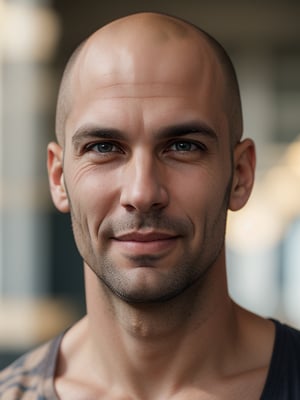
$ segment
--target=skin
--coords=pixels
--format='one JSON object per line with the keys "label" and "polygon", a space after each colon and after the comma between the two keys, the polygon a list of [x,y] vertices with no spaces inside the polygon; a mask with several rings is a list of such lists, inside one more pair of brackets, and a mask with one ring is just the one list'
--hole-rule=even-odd
{"label": "skin", "polygon": [[246,139],[240,142],[231,130],[232,126],[228,109],[226,76],[211,45],[194,27],[170,17],[153,14],[139,14],[116,21],[93,34],[84,44],[72,67],[68,80],[68,97],[64,125],[64,140],[48,145],[48,170],[53,201],[61,212],[71,212],[74,236],[84,262],[86,284],[87,316],[68,332],[63,341],[57,367],[56,388],[60,398],[85,399],[258,399],[263,387],[271,355],[274,332],[273,324],[244,311],[232,302],[227,291],[224,242],[227,210],[239,210],[247,202],[254,180],[255,154],[253,141]]}

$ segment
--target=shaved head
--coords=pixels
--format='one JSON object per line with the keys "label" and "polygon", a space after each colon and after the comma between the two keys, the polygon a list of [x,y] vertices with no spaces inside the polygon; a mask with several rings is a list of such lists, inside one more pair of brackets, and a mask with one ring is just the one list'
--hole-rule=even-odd
{"label": "shaved head", "polygon": [[[223,98],[224,108],[227,118],[230,131],[230,139],[233,146],[241,139],[243,129],[241,103],[238,82],[232,62],[222,45],[207,33],[194,25],[178,18],[162,14],[152,13],[141,13],[128,16],[114,21],[100,29],[79,45],[73,53],[68,62],[64,72],[59,91],[56,118],[56,134],[58,142],[63,146],[64,142],[67,119],[71,109],[74,96],[74,80],[78,80],[79,74],[84,65],[90,62],[96,52],[100,61],[99,68],[104,77],[109,75],[116,69],[123,65],[130,57],[130,53],[138,54],[139,63],[138,67],[131,62],[130,71],[127,67],[126,73],[130,83],[131,70],[135,76],[135,68],[139,68],[139,76],[141,80],[143,76],[142,65],[145,58],[145,67],[149,67],[149,57],[155,67],[159,68],[161,58],[156,60],[153,49],[165,46],[164,51],[167,57],[168,43],[178,43],[178,65],[184,63],[188,64],[194,61],[182,58],[181,43],[189,43],[189,47],[194,47],[192,53],[205,62],[208,56],[215,58],[214,68],[219,70],[223,78],[224,94]],[[113,51],[118,52],[118,57],[113,57],[110,62],[109,56]],[[119,83],[108,81],[108,86]],[[199,74],[203,73],[199,69]]]}
{"label": "shaved head", "polygon": [[181,298],[186,306],[200,290],[220,276],[216,289],[225,286],[225,255],[224,242],[227,211],[240,209],[247,200],[252,188],[255,159],[254,144],[250,139],[240,141],[242,132],[241,106],[238,85],[233,66],[225,50],[210,36],[191,24],[174,17],[151,13],[141,13],[117,20],[98,30],[77,48],[67,65],[59,93],[56,128],[59,144],[51,142],[48,146],[48,168],[52,197],[58,209],[63,212],[70,212],[75,241],[87,268],[94,272],[86,288],[92,304],[101,293],[106,293],[110,307],[119,311],[119,302],[153,304]]}

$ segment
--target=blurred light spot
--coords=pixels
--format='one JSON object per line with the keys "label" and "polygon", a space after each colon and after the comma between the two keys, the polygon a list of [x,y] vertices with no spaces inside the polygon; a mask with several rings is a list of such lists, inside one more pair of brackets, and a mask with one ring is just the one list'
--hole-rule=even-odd
{"label": "blurred light spot", "polygon": [[47,61],[53,56],[60,33],[60,26],[58,18],[54,12],[48,8],[40,6],[30,6],[23,4],[13,4],[7,3],[2,5],[0,11],[1,14],[0,19],[2,28],[2,41],[1,45],[4,58],[9,61],[21,62],[32,61]]}

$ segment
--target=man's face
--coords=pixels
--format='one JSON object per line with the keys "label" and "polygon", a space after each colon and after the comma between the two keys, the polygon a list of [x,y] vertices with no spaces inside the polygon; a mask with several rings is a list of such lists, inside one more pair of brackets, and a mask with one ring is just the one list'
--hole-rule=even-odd
{"label": "man's face", "polygon": [[166,300],[180,294],[203,277],[206,270],[218,264],[222,256],[227,207],[231,188],[232,169],[228,123],[224,110],[224,82],[215,58],[205,43],[196,48],[186,40],[172,40],[167,42],[157,43],[142,53],[142,48],[111,47],[106,56],[103,46],[88,45],[74,74],[72,108],[67,120],[64,153],[64,181],[68,195],[75,238],[79,250],[85,262],[114,294],[130,302],[150,302]]}

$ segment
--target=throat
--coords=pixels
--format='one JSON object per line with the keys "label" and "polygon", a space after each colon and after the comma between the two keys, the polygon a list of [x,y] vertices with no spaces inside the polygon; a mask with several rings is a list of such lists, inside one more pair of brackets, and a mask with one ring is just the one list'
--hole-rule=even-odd
{"label": "throat", "polygon": [[114,318],[123,331],[137,340],[146,341],[158,341],[166,339],[171,340],[186,334],[189,330],[193,330],[203,324],[212,313],[204,309],[201,305],[201,295],[195,285],[180,295],[171,299],[148,303],[127,303],[118,298],[114,298],[111,305]]}

